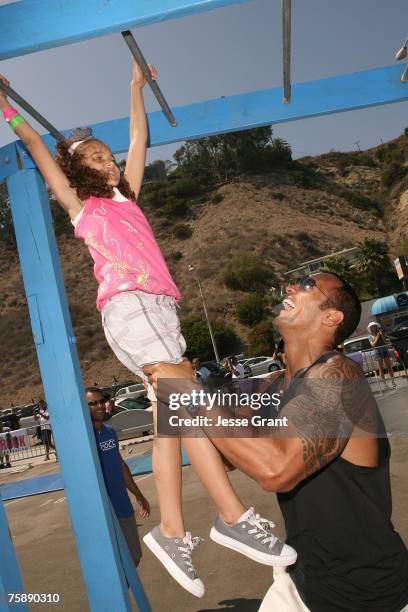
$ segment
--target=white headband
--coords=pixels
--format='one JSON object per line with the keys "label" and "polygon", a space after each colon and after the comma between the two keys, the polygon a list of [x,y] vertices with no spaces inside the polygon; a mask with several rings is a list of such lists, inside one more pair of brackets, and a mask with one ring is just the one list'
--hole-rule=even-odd
{"label": "white headband", "polygon": [[84,142],[90,139],[91,138],[90,136],[82,140],[76,141],[68,148],[68,151],[72,156],[76,149],[76,148]]}

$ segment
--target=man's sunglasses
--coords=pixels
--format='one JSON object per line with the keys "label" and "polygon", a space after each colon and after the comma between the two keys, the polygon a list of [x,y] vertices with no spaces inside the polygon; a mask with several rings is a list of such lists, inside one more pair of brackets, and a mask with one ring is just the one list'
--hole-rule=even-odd
{"label": "man's sunglasses", "polygon": [[316,283],[315,279],[311,276],[302,276],[298,281],[298,286],[300,291],[310,291],[314,288],[316,288],[323,294],[333,307],[337,309],[336,305],[326,292],[321,289]]}
{"label": "man's sunglasses", "polygon": [[103,399],[99,400],[93,400],[88,402],[88,406],[91,407],[98,406],[96,405],[104,406],[107,400],[106,399]]}

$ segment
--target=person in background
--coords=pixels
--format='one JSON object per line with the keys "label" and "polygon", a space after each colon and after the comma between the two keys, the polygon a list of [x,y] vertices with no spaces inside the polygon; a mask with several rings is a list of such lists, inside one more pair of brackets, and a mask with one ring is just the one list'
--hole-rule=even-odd
{"label": "person in background", "polygon": [[272,358],[278,361],[281,365],[281,369],[285,369],[286,365],[285,355],[284,340],[280,339],[278,343],[272,356]]}
{"label": "person in background", "polygon": [[244,366],[242,364],[238,363],[236,357],[232,356],[233,357],[228,357],[226,363],[226,369],[231,373],[232,379],[239,379],[244,378],[245,374]]}
{"label": "person in background", "polygon": [[388,344],[384,331],[377,322],[370,322],[367,328],[369,334],[369,340],[370,344],[375,350],[375,356],[379,366],[381,382],[386,386],[385,371],[388,370],[391,380],[392,387],[396,390],[396,382],[395,382],[393,369],[391,365],[389,351],[387,345]]}
{"label": "person in background", "polygon": [[[2,444],[0,447],[0,469],[6,468],[10,468],[11,466],[10,459],[10,455],[7,451],[5,447],[4,449]],[[3,433],[3,424],[0,420],[0,434]],[[5,444],[8,448],[7,442],[5,439]]]}
{"label": "person in background", "polygon": [[206,383],[211,373],[209,369],[203,365],[201,365],[200,359],[197,357],[192,360],[192,364],[195,377],[201,381],[204,385]]}
{"label": "person in background", "polygon": [[112,427],[104,423],[106,416],[106,397],[98,387],[87,387],[86,396],[95,435],[96,444],[107,491],[120,524],[135,566],[139,565],[142,554],[139,536],[133,507],[129,499],[128,490],[134,495],[140,507],[140,518],[147,518],[150,514],[150,505],[134,481],[128,466],[120,455],[117,435]]}
{"label": "person in background", "polygon": [[57,458],[55,447],[52,439],[51,428],[48,409],[46,402],[41,398],[38,403],[38,413],[36,410],[33,415],[35,420],[40,422],[42,441],[45,446],[46,452],[45,461],[50,460],[50,449],[51,447],[54,451]]}

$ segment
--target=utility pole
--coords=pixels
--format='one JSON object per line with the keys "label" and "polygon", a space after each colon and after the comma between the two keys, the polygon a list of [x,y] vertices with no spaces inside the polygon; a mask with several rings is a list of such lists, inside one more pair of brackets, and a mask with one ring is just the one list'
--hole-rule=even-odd
{"label": "utility pole", "polygon": [[[197,273],[195,275],[198,285],[203,306],[203,308],[210,336],[214,352],[215,358],[217,363],[220,363],[220,360],[211,324],[209,319],[205,301],[201,283]],[[194,271],[195,267],[189,264],[188,269],[190,271]]]}

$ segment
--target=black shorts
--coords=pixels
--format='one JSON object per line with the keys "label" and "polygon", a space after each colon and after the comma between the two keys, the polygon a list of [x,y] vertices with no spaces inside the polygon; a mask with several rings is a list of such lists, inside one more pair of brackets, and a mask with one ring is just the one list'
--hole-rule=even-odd
{"label": "black shorts", "polygon": [[142,553],[138,530],[136,522],[135,515],[130,516],[132,517],[118,518],[122,531],[130,552],[133,561],[136,566],[142,557]]}

